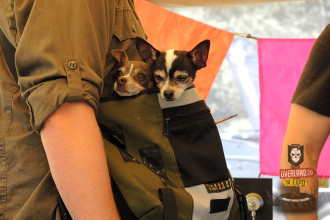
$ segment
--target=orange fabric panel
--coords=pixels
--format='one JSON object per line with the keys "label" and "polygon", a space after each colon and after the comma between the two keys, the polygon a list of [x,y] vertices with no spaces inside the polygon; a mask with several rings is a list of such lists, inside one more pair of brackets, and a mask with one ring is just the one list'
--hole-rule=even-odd
{"label": "orange fabric panel", "polygon": [[206,99],[216,76],[224,59],[233,39],[233,34],[231,33],[174,13],[145,0],[135,0],[135,8],[148,37],[148,42],[152,44],[155,48],[159,50],[176,49],[187,50],[189,51],[194,48],[197,44],[203,40],[208,39],[211,41],[211,45],[208,59],[206,67],[198,71],[196,79],[194,84],[205,101]]}

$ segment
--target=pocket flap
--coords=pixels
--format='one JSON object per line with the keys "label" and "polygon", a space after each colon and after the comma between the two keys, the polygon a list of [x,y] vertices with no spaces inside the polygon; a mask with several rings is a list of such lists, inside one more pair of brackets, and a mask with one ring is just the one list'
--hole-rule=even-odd
{"label": "pocket flap", "polygon": [[115,19],[114,35],[121,41],[133,38],[140,37],[144,38],[146,37],[141,24],[136,15],[133,11],[128,5],[128,7],[124,6],[125,7],[116,8]]}

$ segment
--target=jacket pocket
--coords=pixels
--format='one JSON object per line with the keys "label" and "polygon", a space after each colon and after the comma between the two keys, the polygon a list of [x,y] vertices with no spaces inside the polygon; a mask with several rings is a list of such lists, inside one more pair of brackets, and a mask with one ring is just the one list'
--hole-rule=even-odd
{"label": "jacket pocket", "polygon": [[181,176],[185,187],[189,187],[201,184],[212,182],[219,180],[228,179],[229,175],[223,151],[220,137],[216,126],[208,108],[203,100],[195,103],[182,106],[164,109],[163,108],[164,126],[164,134],[169,140],[173,149]]}

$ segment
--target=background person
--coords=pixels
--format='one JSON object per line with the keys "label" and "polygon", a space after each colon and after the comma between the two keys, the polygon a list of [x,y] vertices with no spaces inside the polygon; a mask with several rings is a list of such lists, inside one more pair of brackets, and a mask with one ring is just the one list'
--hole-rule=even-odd
{"label": "background person", "polygon": [[[319,156],[322,148],[330,133],[330,62],[329,58],[330,50],[330,25],[327,26],[318,38],[313,46],[308,60],[302,74],[295,92],[292,99],[292,105],[286,132],[283,143],[281,162],[281,169],[291,169],[291,165],[288,161],[288,145],[295,144],[304,145],[304,161],[299,168],[313,168],[316,172]],[[318,177],[316,173],[312,178],[307,178],[308,182],[307,187],[300,187],[300,193],[306,193],[312,195],[317,202],[318,196]],[[314,212],[305,212],[309,209],[299,204],[296,205],[301,208],[301,213],[287,213],[287,219],[317,219],[316,209]]]}

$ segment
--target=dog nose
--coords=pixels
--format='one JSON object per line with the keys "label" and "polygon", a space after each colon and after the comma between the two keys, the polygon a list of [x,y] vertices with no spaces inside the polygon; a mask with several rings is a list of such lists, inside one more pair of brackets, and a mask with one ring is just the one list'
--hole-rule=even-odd
{"label": "dog nose", "polygon": [[164,93],[164,97],[168,100],[174,99],[173,98],[174,93],[171,91],[165,91]]}
{"label": "dog nose", "polygon": [[127,79],[123,77],[119,77],[118,79],[118,83],[122,85],[126,83],[127,81]]}

